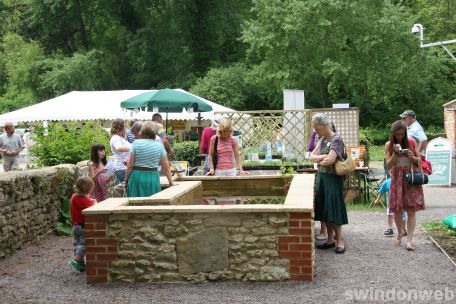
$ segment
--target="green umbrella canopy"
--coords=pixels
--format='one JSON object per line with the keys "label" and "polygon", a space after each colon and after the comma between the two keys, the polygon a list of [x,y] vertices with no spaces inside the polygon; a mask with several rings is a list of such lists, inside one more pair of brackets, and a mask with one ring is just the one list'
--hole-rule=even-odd
{"label": "green umbrella canopy", "polygon": [[158,112],[167,112],[178,113],[182,112],[184,108],[192,108],[194,112],[205,112],[212,111],[212,107],[201,99],[187,93],[170,89],[163,89],[149,92],[138,95],[121,102],[121,107],[128,109],[147,108],[148,111],[154,111],[154,108],[158,108]]}

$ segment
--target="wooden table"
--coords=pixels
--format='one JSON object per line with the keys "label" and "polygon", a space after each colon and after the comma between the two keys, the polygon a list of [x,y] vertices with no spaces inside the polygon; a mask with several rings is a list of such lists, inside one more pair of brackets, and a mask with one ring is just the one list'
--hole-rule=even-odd
{"label": "wooden table", "polygon": [[363,197],[363,201],[364,203],[368,202],[369,198],[367,176],[369,169],[368,167],[356,167],[354,172],[351,173],[348,177],[345,182],[345,186],[348,190],[348,188],[356,189],[362,192]]}

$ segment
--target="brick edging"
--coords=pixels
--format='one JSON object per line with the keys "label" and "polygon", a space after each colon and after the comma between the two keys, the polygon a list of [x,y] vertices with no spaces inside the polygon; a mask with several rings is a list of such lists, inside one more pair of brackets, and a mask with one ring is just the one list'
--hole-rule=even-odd
{"label": "brick edging", "polygon": [[118,259],[118,247],[117,240],[111,239],[107,237],[107,215],[85,215],[85,222],[86,252],[86,283],[104,283],[108,281],[108,263]]}
{"label": "brick edging", "polygon": [[312,230],[313,220],[310,212],[306,213],[289,213],[289,236],[278,236],[278,246],[279,256],[286,259],[289,259],[290,263],[290,280],[308,281],[312,281],[314,276],[313,243],[313,235]]}

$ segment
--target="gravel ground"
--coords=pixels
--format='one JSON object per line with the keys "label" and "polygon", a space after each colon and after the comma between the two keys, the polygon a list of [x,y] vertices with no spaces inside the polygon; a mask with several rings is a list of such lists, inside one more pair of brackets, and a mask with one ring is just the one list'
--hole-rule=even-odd
{"label": "gravel ground", "polygon": [[[344,227],[344,238],[347,248],[345,255],[335,255],[333,251],[316,250],[317,275],[312,283],[287,282],[283,283],[211,283],[194,285],[190,284],[122,284],[86,285],[84,276],[72,272],[67,264],[71,255],[72,239],[67,237],[50,236],[34,244],[30,245],[0,261],[0,304],[9,303],[202,303],[208,302],[221,303],[371,303],[369,297],[377,292],[379,303],[395,299],[397,303],[405,303],[399,298],[404,294],[391,292],[402,290],[448,290],[448,296],[443,303],[456,303],[456,270],[448,260],[429,240],[421,230],[416,231],[415,252],[407,252],[404,245],[397,247],[391,244],[393,239],[384,237],[386,217],[385,212],[366,212],[358,211],[349,213],[349,225]],[[446,215],[456,213],[456,188],[425,187],[427,210],[418,213],[418,222],[440,220]],[[359,291],[369,292],[367,300],[355,299],[350,296]],[[381,298],[381,293],[390,291],[390,298]],[[432,298],[421,303],[437,303],[436,299]],[[455,298],[450,299],[452,291]]]}

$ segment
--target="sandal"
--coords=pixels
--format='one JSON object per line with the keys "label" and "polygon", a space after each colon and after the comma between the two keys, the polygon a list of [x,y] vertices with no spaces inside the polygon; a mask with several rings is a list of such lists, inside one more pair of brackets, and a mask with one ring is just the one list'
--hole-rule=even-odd
{"label": "sandal", "polygon": [[414,251],[415,250],[413,246],[411,244],[407,244],[406,249],[408,251]]}
{"label": "sandal", "polygon": [[405,228],[403,231],[402,237],[403,236],[407,236],[407,232]]}
{"label": "sandal", "polygon": [[390,229],[387,229],[384,233],[385,236],[389,236],[394,234],[394,232],[392,228],[388,228]]}

